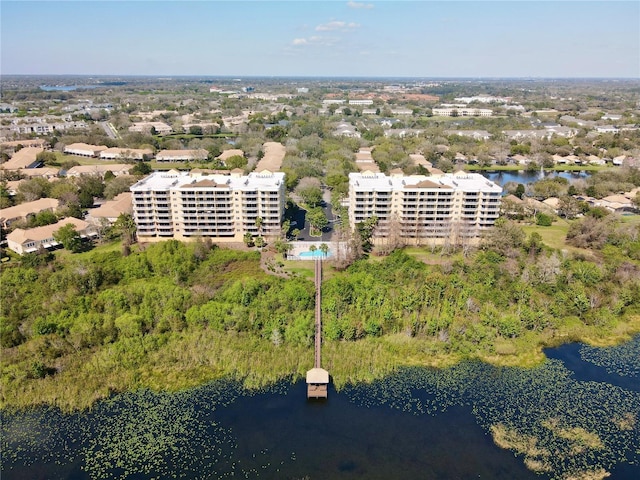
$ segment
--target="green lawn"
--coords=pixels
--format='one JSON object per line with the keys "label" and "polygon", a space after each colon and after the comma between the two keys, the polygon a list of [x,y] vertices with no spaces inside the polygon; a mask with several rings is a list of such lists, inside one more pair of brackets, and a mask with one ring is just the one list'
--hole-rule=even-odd
{"label": "green lawn", "polygon": [[561,220],[557,220],[552,226],[545,227],[534,225],[526,225],[522,227],[528,237],[531,233],[536,232],[540,234],[545,244],[554,249],[561,249],[574,248],[568,246],[565,241],[569,226],[568,222]]}
{"label": "green lawn", "polygon": [[633,225],[640,225],[640,215],[636,214],[637,215],[625,215],[621,216],[622,222],[627,223]]}
{"label": "green lawn", "polygon": [[552,226],[523,225],[523,229],[527,236],[534,232],[538,232],[541,236],[543,241],[548,247],[559,250],[564,250],[576,253],[579,253],[589,257],[593,255],[593,251],[586,249],[574,247],[566,243],[566,235],[568,231],[570,223],[563,219],[559,219],[554,222]]}

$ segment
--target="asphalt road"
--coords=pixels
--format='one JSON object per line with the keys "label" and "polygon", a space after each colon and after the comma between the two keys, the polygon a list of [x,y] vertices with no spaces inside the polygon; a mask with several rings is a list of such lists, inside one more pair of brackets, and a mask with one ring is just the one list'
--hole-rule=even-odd
{"label": "asphalt road", "polygon": [[336,219],[332,211],[330,200],[330,192],[328,189],[324,189],[323,194],[323,203],[322,207],[329,222],[327,227],[324,228],[321,237],[311,237],[309,231],[309,224],[306,220],[306,210],[300,208],[298,215],[293,219],[297,224],[292,228],[298,228],[301,232],[297,240],[306,241],[321,241],[326,242],[331,241],[334,232],[334,228],[333,226]]}
{"label": "asphalt road", "polygon": [[116,129],[115,128],[111,123],[107,122],[100,122],[100,124],[103,129],[107,135],[108,136],[113,139],[117,139],[120,137],[119,136]]}

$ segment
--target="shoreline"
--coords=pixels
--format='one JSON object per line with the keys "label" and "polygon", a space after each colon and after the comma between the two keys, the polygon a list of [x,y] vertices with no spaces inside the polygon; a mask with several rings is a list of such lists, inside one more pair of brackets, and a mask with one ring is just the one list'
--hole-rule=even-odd
{"label": "shoreline", "polygon": [[[9,392],[5,381],[0,409],[4,411],[21,411],[37,408],[57,408],[66,413],[89,410],[97,403],[117,394],[142,389],[170,392],[194,388],[210,382],[227,378],[241,382],[249,390],[258,389],[282,380],[294,382],[303,378],[313,359],[313,349],[295,347],[284,350],[278,347],[266,348],[268,341],[244,335],[227,334],[200,328],[200,331],[184,332],[171,336],[161,348],[151,352],[137,365],[132,365],[122,348],[109,348],[77,355],[70,363],[65,371],[44,379],[23,381],[17,390]],[[331,374],[333,386],[338,390],[348,385],[376,381],[404,367],[446,368],[465,361],[478,361],[500,367],[529,369],[541,365],[547,358],[542,350],[570,343],[582,343],[602,348],[625,343],[640,333],[640,316],[635,315],[626,322],[621,322],[607,335],[598,327],[584,329],[580,332],[568,329],[551,336],[537,333],[535,346],[531,348],[534,338],[529,336],[511,341],[500,339],[494,346],[503,353],[478,351],[467,354],[438,352],[434,341],[425,341],[398,334],[360,340],[355,342],[329,341],[323,344],[323,362]],[[188,346],[195,341],[210,353],[194,359]],[[163,364],[159,361],[163,356],[172,360]],[[251,368],[261,364],[264,372]]]}

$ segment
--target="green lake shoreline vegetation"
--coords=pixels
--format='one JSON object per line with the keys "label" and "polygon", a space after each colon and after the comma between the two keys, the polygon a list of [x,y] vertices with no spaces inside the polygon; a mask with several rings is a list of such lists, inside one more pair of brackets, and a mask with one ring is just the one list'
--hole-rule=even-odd
{"label": "green lake shoreline vegetation", "polygon": [[[9,409],[48,405],[67,411],[87,408],[117,392],[147,388],[157,391],[186,389],[223,377],[242,381],[249,388],[260,387],[283,379],[300,380],[313,363],[314,285],[300,270],[312,262],[298,262],[295,271],[275,276],[261,266],[261,252],[224,249],[203,240],[185,244],[174,240],[150,245],[134,245],[120,251],[119,244],[103,245],[85,253],[37,252],[4,264],[1,275],[2,408]],[[567,223],[563,249],[551,248],[543,240],[545,226],[523,226],[503,218],[477,250],[446,253],[415,247],[399,249],[385,256],[367,255],[341,271],[329,266],[323,285],[323,364],[330,372],[336,388],[360,382],[369,382],[408,366],[446,367],[469,358],[502,366],[531,367],[544,362],[543,348],[576,341],[603,346],[624,342],[640,331],[640,246],[638,221],[622,221],[613,215],[587,215]]]}

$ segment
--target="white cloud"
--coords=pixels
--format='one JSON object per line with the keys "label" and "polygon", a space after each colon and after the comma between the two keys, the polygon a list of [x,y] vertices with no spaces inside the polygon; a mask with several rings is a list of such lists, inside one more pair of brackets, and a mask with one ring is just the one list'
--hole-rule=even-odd
{"label": "white cloud", "polygon": [[338,30],[345,31],[357,28],[361,25],[357,24],[359,23],[351,22],[348,23],[343,21],[332,21],[327,23],[316,26],[315,31],[331,31]]}
{"label": "white cloud", "polygon": [[350,1],[346,3],[348,7],[354,9],[370,9],[374,8],[374,5],[361,2]]}
{"label": "white cloud", "polygon": [[292,41],[292,46],[333,46],[339,42],[339,38],[334,37],[316,36],[312,36],[307,38],[297,38]]}

